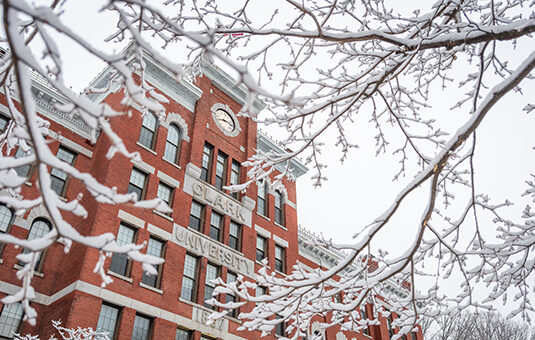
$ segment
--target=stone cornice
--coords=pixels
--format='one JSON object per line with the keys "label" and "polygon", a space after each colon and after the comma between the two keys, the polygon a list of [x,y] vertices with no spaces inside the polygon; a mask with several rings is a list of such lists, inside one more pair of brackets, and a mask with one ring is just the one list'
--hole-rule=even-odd
{"label": "stone cornice", "polygon": [[[263,152],[268,152],[272,151],[278,154],[285,154],[289,153],[280,146],[273,140],[260,131],[258,131],[257,136],[257,149]],[[295,158],[290,159],[290,168],[293,173],[294,177],[297,178],[305,174],[309,170],[302,162]],[[274,166],[278,171],[282,172],[285,170],[287,163],[281,163]]]}

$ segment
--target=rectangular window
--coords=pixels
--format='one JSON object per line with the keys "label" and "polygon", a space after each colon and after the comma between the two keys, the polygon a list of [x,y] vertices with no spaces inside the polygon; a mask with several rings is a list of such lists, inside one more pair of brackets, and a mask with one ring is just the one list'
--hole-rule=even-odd
{"label": "rectangular window", "polygon": [[285,249],[284,247],[277,245],[275,245],[275,269],[280,272],[285,273],[285,268],[286,264],[285,257],[286,259]]}
{"label": "rectangular window", "polygon": [[282,192],[278,190],[275,193],[275,222],[279,224],[280,225],[284,225],[284,197]]}
{"label": "rectangular window", "polygon": [[111,340],[115,339],[116,332],[120,313],[120,308],[103,303],[100,312],[96,329],[97,332],[102,332],[106,333]]}
{"label": "rectangular window", "polygon": [[205,282],[204,305],[209,308],[215,309],[215,306],[207,305],[206,301],[212,298],[212,295],[215,288],[216,284],[211,281],[214,280],[218,278],[219,276],[219,267],[215,265],[208,263],[207,265]]}
{"label": "rectangular window", "polygon": [[267,257],[267,240],[264,236],[257,235],[256,250],[256,259],[257,261],[261,261],[265,258]]}
{"label": "rectangular window", "polygon": [[5,130],[9,122],[9,118],[6,117],[2,115],[0,115],[0,133],[3,133]]}
{"label": "rectangular window", "polygon": [[411,334],[411,339],[413,340],[417,340],[417,333],[413,332]]}
{"label": "rectangular window", "polygon": [[193,332],[191,331],[179,328],[178,327],[176,335],[175,340],[191,340],[192,338],[192,334]]}
{"label": "rectangular window", "polygon": [[[28,164],[15,168],[15,170],[20,177],[27,177],[30,173],[31,168],[31,164]],[[15,158],[20,158],[28,156],[33,154],[34,153],[33,149],[30,149],[28,154],[21,148],[19,147],[15,155]]]}
{"label": "rectangular window", "polygon": [[130,180],[127,191],[129,193],[136,193],[139,200],[144,199],[145,195],[146,188],[146,184],[148,175],[134,167],[131,174]]}
{"label": "rectangular window", "polygon": [[[61,170],[54,168],[50,171],[51,177],[51,187],[59,196],[63,196],[65,194],[68,175]],[[56,155],[57,158],[73,166],[77,154],[67,149],[62,146],[60,146]]]}
{"label": "rectangular window", "polygon": [[[366,310],[366,306],[361,306],[361,318],[364,320],[368,319],[368,315]],[[362,331],[364,335],[370,336],[370,333],[368,325],[367,327],[366,325]]]}
{"label": "rectangular window", "polygon": [[[149,239],[147,247],[147,254],[163,258],[164,256],[165,243],[151,236]],[[155,266],[159,274],[150,276],[143,272],[142,277],[142,281],[143,283],[152,287],[159,288],[160,286],[162,267],[163,263]]]}
{"label": "rectangular window", "polygon": [[[275,333],[280,336],[284,336],[285,334],[285,323],[283,322],[281,322],[275,325]],[[278,319],[282,319],[282,317],[280,315],[276,314],[275,318]]]}
{"label": "rectangular window", "polygon": [[240,251],[241,247],[241,225],[231,220],[229,230],[229,246],[234,249]]}
{"label": "rectangular window", "polygon": [[[158,188],[157,195],[158,198],[160,198],[170,206],[168,207],[172,207],[173,195],[173,188],[166,184],[160,181]],[[167,214],[171,216],[171,213]]]}
{"label": "rectangular window", "polygon": [[19,332],[23,316],[23,308],[21,303],[14,303],[12,304],[4,304],[0,316],[0,335],[2,338],[13,339],[14,337],[13,333],[17,333]]}
{"label": "rectangular window", "polygon": [[393,317],[391,313],[387,318],[387,324],[389,339],[391,339],[394,334],[394,330],[392,326],[393,321]]}
{"label": "rectangular window", "polygon": [[210,221],[210,229],[209,236],[213,239],[219,241],[221,240],[221,230],[223,219],[223,215],[219,214],[214,211],[212,211],[212,213]]}
{"label": "rectangular window", "polygon": [[182,280],[181,298],[191,301],[195,301],[196,290],[197,276],[198,258],[195,257],[189,254],[186,254],[184,265],[184,272]]}
{"label": "rectangular window", "polygon": [[131,340],[148,340],[150,339],[152,323],[152,318],[142,315],[136,314],[134,322],[133,330]]}
{"label": "rectangular window", "polygon": [[213,148],[214,147],[207,143],[205,143],[203,151],[201,170],[201,179],[209,183],[210,183],[211,177],[212,160]]}
{"label": "rectangular window", "polygon": [[[129,276],[131,267],[131,261],[126,253],[114,253],[110,265],[109,270],[118,274],[125,276]],[[118,230],[116,242],[120,246],[126,245],[134,242],[137,230],[122,223],[121,223]]]}
{"label": "rectangular window", "polygon": [[226,171],[227,155],[221,152],[218,152],[217,157],[216,170],[215,187],[219,189],[219,190],[223,190],[223,186],[227,185],[226,184]]}
{"label": "rectangular window", "polygon": [[258,183],[257,208],[257,212],[265,216],[268,216],[268,204],[267,199],[268,187],[267,180],[266,182],[265,180]]}
{"label": "rectangular window", "polygon": [[[231,165],[230,184],[231,185],[238,185],[240,182],[240,177],[241,165],[237,161],[233,160]],[[239,192],[233,192],[232,191],[231,196],[236,199],[239,199]]]}
{"label": "rectangular window", "polygon": [[197,231],[201,231],[204,213],[204,205],[200,204],[195,201],[192,201],[191,210],[190,214],[189,227]]}
{"label": "rectangular window", "polygon": [[256,289],[256,297],[258,297],[266,294],[266,288],[262,286],[257,286]]}
{"label": "rectangular window", "polygon": [[[237,281],[237,276],[234,272],[228,271],[227,274],[227,283],[232,283]],[[230,293],[227,293],[225,299],[226,304],[230,302],[234,303],[238,301],[237,300],[236,296]],[[228,314],[228,315],[232,317],[237,318],[239,312],[238,308],[234,308],[236,309],[231,309]]]}

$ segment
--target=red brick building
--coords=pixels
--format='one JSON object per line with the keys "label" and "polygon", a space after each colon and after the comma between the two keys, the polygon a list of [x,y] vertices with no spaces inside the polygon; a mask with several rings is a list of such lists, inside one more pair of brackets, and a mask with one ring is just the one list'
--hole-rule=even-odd
{"label": "red brick building", "polygon": [[[135,105],[131,110],[145,113],[114,118],[110,122],[129,150],[140,152],[143,161],[134,163],[119,155],[109,161],[105,157],[111,142],[101,135],[94,144],[90,143],[90,129],[76,117],[62,115],[53,105],[65,101],[39,78],[33,76],[33,90],[40,114],[51,121],[50,147],[60,158],[93,175],[99,182],[123,192],[135,192],[142,198],[161,197],[174,209],[170,215],[125,205],[120,206],[97,203],[80,182],[72,181],[62,171],[52,170],[52,186],[57,193],[70,200],[83,193],[82,202],[88,212],[87,218],[66,217],[84,236],[112,232],[120,242],[147,242],[147,253],[165,258],[157,277],[145,276],[139,263],[117,254],[108,260],[107,272],[115,281],[102,289],[100,276],[92,272],[100,255],[97,250],[74,244],[67,256],[62,245],[56,244],[42,254],[33,283],[38,295],[33,303],[39,315],[36,327],[21,323],[22,309],[19,305],[3,306],[0,315],[0,338],[10,338],[12,330],[45,336],[52,333],[51,320],[61,320],[65,327],[90,327],[109,331],[113,339],[259,339],[261,333],[237,331],[241,321],[231,314],[209,326],[204,323],[212,310],[203,301],[212,294],[211,279],[235,280],[238,273],[250,278],[261,266],[259,261],[266,257],[270,268],[283,273],[298,260],[310,267],[325,266],[321,260],[333,255],[325,248],[312,253],[299,240],[311,236],[298,229],[295,182],[284,177],[282,190],[272,190],[270,181],[249,187],[245,193],[228,193],[222,186],[245,182],[247,169],[241,165],[259,149],[283,151],[276,143],[258,131],[255,121],[237,115],[246,98],[246,92],[234,86],[233,79],[216,67],[207,63],[203,64],[203,74],[193,82],[176,83],[171,75],[147,56],[145,79],[168,98],[166,119],[162,121]],[[36,238],[48,232],[51,223],[44,208],[35,208],[21,216],[15,216],[9,208],[0,205],[0,229],[21,238]],[[16,292],[21,283],[14,274],[19,266],[15,257],[21,250],[6,244],[1,250],[0,279],[0,297]],[[340,335],[328,333],[325,338],[389,339],[387,321],[381,319],[381,326],[373,326],[362,334]],[[122,91],[113,88],[105,93],[92,95],[92,100],[105,102],[120,111],[125,111]],[[23,189],[25,197],[36,196],[35,173],[29,167],[16,169],[19,174],[29,180]],[[10,117],[3,99],[0,103],[0,129],[4,128]],[[308,170],[295,159],[290,165],[296,179]],[[93,81],[93,86],[101,88],[110,75],[107,69]],[[254,110],[260,111],[264,104],[255,100]]]}

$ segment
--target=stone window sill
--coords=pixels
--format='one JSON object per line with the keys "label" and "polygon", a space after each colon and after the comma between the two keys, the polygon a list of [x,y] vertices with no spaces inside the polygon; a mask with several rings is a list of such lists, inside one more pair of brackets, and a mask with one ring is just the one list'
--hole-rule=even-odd
{"label": "stone window sill", "polygon": [[260,214],[257,210],[256,214],[258,214],[256,215],[263,218],[270,222],[271,222],[270,218],[266,216],[261,213]]}
{"label": "stone window sill", "polygon": [[157,155],[157,153],[153,150],[138,142],[136,142],[136,146],[137,145],[147,151],[155,155]]}
{"label": "stone window sill", "polygon": [[143,283],[144,282],[140,282],[139,285],[144,288],[155,292],[159,294],[163,295],[163,290],[153,287]]}
{"label": "stone window sill", "polygon": [[275,225],[287,231],[287,229],[285,226],[278,224],[280,223],[274,222]]}
{"label": "stone window sill", "polygon": [[172,222],[173,222],[173,218],[171,216],[167,215],[155,210],[153,210],[153,213],[159,216]]}
{"label": "stone window sill", "polygon": [[[44,273],[36,271],[35,270],[34,275],[39,277],[42,278],[44,277]],[[14,268],[18,270],[18,269],[22,269],[24,267],[20,266],[22,265],[16,264],[12,267]]]}
{"label": "stone window sill", "polygon": [[180,170],[182,169],[179,165],[166,159],[162,157],[162,160],[171,165],[179,169]]}
{"label": "stone window sill", "polygon": [[211,309],[192,301],[179,297],[179,301],[190,305],[196,308],[201,309],[207,312],[213,313],[215,310]]}
{"label": "stone window sill", "polygon": [[122,275],[109,270],[108,269],[107,274],[120,279],[128,282],[131,283],[133,282],[133,279],[129,277],[124,276]]}

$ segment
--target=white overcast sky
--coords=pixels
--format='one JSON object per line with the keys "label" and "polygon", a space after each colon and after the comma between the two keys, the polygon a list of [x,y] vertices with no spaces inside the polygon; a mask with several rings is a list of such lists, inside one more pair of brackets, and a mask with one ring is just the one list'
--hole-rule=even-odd
{"label": "white overcast sky", "polygon": [[[329,179],[321,188],[313,188],[310,173],[298,179],[298,211],[299,223],[310,230],[339,242],[348,242],[353,234],[369,223],[391,205],[396,194],[412,177],[405,177],[396,182],[391,181],[397,170],[398,158],[392,155],[392,149],[376,158],[373,137],[376,133],[367,122],[357,120],[354,124],[346,127],[360,148],[351,152],[343,165],[338,161],[341,155],[335,147],[325,147],[322,161],[329,166],[324,172]],[[529,173],[534,172],[535,122],[535,112],[529,115],[522,111],[527,99],[535,99],[535,88],[532,83],[527,86],[522,83],[523,95],[509,94],[492,110],[478,131],[477,154],[475,161],[477,190],[481,193],[486,193],[495,198],[497,203],[508,198],[517,204],[511,211],[521,212],[527,201],[517,199],[525,189],[524,182],[530,179]],[[76,32],[91,39],[103,49],[120,49],[125,45],[102,44],[103,38],[113,30],[114,23],[111,16],[96,13],[99,7],[96,1],[74,1],[62,17],[65,23],[73,27]],[[403,249],[402,245],[414,237],[411,232],[415,227],[425,207],[426,187],[411,195],[409,203],[403,206],[402,212],[392,225],[380,238],[380,247],[395,253]],[[80,90],[93,79],[104,66],[93,59],[70,42],[62,39],[59,45],[67,57],[63,60],[66,80],[72,83],[73,89]],[[443,91],[437,88],[429,103],[446,130],[452,133],[468,118],[464,111],[449,111],[460,94],[456,84]],[[515,63],[526,55],[526,51],[518,50],[511,54],[511,58]],[[332,130],[322,139],[329,145],[334,145],[334,136]],[[180,49],[171,48],[173,55],[177,55],[175,62],[181,62]],[[269,133],[276,137],[279,132],[268,128]],[[520,217],[517,213],[510,218]],[[495,227],[489,223],[489,228]]]}

